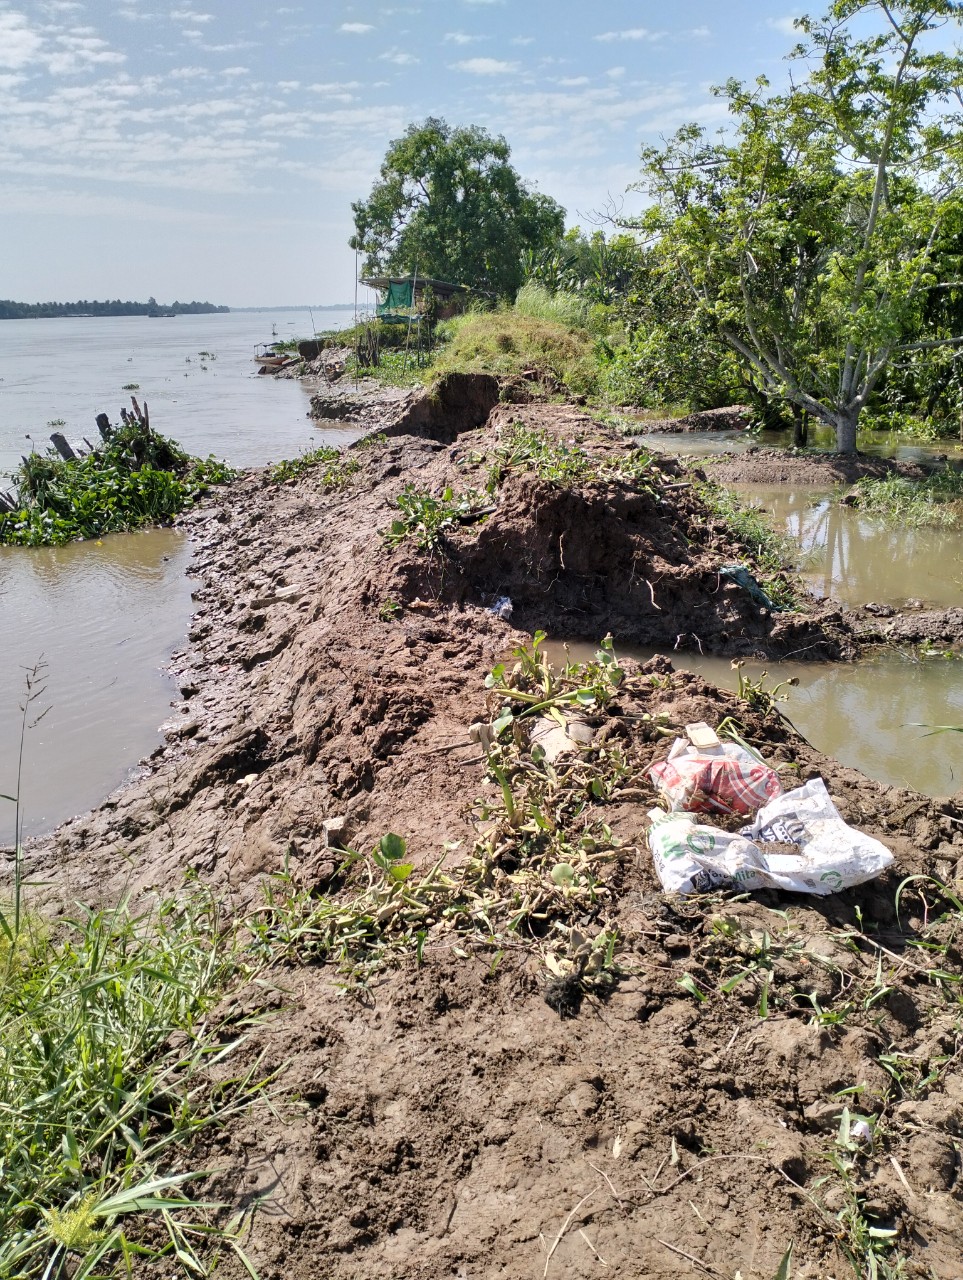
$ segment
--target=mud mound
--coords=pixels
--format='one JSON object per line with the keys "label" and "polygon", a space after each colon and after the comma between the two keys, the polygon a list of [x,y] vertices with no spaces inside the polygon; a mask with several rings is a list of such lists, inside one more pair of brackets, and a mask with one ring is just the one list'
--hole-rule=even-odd
{"label": "mud mound", "polygon": [[416,394],[402,413],[388,429],[388,435],[421,437],[451,444],[462,433],[482,426],[500,400],[500,384],[498,379],[488,374],[452,374],[444,375],[431,389]]}
{"label": "mud mound", "polygon": [[713,480],[722,483],[769,484],[805,484],[829,488],[842,484],[851,485],[863,477],[880,478],[895,474],[914,479],[924,478],[928,470],[916,463],[860,455],[812,454],[790,454],[783,450],[760,449],[749,449],[743,454],[727,454],[698,460],[698,465],[705,468]]}
{"label": "mud mound", "polygon": [[697,411],[676,419],[660,419],[645,423],[646,432],[654,434],[673,434],[693,432],[732,431],[744,431],[749,427],[752,413],[751,407],[743,405],[733,405],[709,410]]}

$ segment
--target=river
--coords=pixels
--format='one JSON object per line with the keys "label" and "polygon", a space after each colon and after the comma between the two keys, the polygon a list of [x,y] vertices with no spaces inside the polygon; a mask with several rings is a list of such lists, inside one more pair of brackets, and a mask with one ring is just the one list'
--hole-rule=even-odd
{"label": "river", "polygon": [[[4,639],[0,678],[0,794],[16,793],[24,695],[29,672],[43,660],[45,693],[28,708],[27,724],[46,714],[25,733],[21,792],[24,832],[36,835],[99,803],[160,740],[157,726],[167,718],[175,690],[163,670],[173,650],[185,640],[191,613],[187,539],[176,531],[162,530],[53,549],[0,548],[0,617]],[[312,318],[308,312],[264,312],[154,318],[140,317],[0,321],[0,470],[9,472],[32,445],[44,449],[54,421],[71,441],[96,436],[95,415],[104,410],[114,422],[132,393],[149,404],[152,424],[198,455],[213,453],[241,467],[294,455],[323,441],[342,443],[354,434],[327,423],[323,430],[307,417],[310,387],[256,374],[254,344],[280,338],[311,335]],[[319,330],[350,324],[350,311],[314,312],[313,321]],[[0,847],[13,839],[13,805],[0,800]]]}

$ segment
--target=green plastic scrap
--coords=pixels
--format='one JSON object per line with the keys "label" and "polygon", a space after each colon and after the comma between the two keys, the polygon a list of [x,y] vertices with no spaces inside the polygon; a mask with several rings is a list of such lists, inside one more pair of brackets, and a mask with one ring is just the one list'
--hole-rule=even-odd
{"label": "green plastic scrap", "polygon": [[743,565],[735,564],[721,566],[719,571],[720,577],[726,577],[748,592],[752,600],[771,612],[783,611],[781,606],[776,605],[759,584],[757,580]]}

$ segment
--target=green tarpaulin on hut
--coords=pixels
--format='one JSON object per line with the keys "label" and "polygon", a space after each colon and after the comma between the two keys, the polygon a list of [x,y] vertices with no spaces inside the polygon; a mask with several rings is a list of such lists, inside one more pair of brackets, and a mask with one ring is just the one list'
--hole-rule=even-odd
{"label": "green tarpaulin on hut", "polygon": [[402,311],[411,311],[413,301],[413,285],[411,281],[390,282],[385,293],[383,300],[378,303],[376,308],[378,316],[385,316]]}

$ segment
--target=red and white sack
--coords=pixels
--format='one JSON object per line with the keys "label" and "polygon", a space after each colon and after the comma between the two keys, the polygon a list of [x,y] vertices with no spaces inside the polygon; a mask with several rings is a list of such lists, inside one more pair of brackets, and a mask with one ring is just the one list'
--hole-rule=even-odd
{"label": "red and white sack", "polygon": [[649,776],[669,810],[744,815],[753,813],[781,794],[782,788],[776,772],[746,749],[732,742],[709,748],[696,748],[685,739],[677,739],[666,760],[650,767]]}

